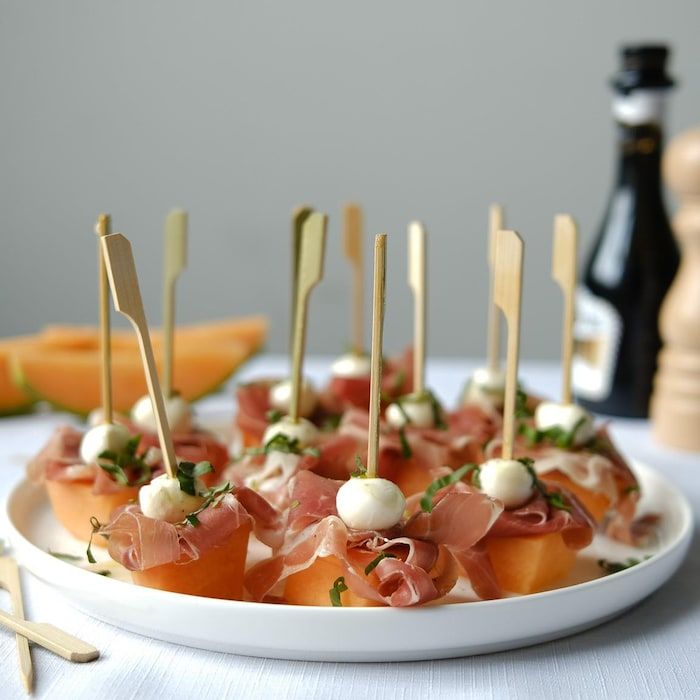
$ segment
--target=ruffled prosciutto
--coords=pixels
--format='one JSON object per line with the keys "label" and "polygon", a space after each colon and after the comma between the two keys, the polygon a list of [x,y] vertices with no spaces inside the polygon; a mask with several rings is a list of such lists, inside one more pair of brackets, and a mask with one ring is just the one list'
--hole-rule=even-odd
{"label": "ruffled prosciutto", "polygon": [[267,415],[271,408],[269,397],[270,389],[276,380],[270,379],[265,379],[239,385],[236,390],[237,411],[234,423],[243,436],[245,446],[260,444],[265,431],[269,424]]}
{"label": "ruffled prosciutto", "polygon": [[100,529],[99,534],[108,537],[108,550],[111,557],[129,570],[141,571],[165,564],[186,564],[199,558],[202,552],[224,544],[243,524],[254,525],[257,537],[266,543],[274,543],[279,528],[275,526],[278,515],[265,500],[250,490],[240,490],[234,494],[226,494],[216,506],[210,506],[198,514],[199,525],[183,524],[173,524],[145,516],[136,504],[126,505],[116,511],[110,523]]}
{"label": "ruffled prosciutto", "polygon": [[[27,474],[30,480],[41,484],[44,480],[92,484],[92,494],[98,495],[115,493],[130,488],[119,484],[104,470],[95,464],[83,464],[79,452],[83,433],[69,426],[61,426],[55,430],[48,442],[36,456],[30,460],[27,466]],[[151,462],[154,477],[163,472],[162,463],[157,459]],[[144,449],[138,450],[143,455]]]}
{"label": "ruffled prosciutto", "polygon": [[[186,433],[173,433],[173,440],[176,454],[179,460],[195,463],[207,461],[214,467],[215,471],[220,473],[226,466],[230,459],[227,447],[213,434],[204,430],[196,429]],[[142,434],[140,447],[144,450],[151,447],[156,448],[160,446],[158,436],[154,434]],[[132,429],[132,433],[136,434],[138,430]]]}
{"label": "ruffled prosciutto", "polygon": [[[456,580],[456,569],[450,561],[443,565],[440,574],[432,578],[430,573],[437,563],[441,553],[436,544],[403,536],[397,529],[383,532],[367,532],[349,531],[335,511],[335,497],[342,482],[326,479],[309,472],[301,472],[295,477],[292,487],[293,507],[290,511],[287,532],[284,543],[274,556],[253,567],[246,575],[246,587],[255,600],[263,601],[276,586],[294,573],[307,569],[320,557],[334,556],[342,565],[346,584],[357,596],[385,605],[396,607],[405,607],[427,602],[443,596],[453,587]],[[380,560],[370,576],[362,575],[368,553],[390,553],[394,555]]]}

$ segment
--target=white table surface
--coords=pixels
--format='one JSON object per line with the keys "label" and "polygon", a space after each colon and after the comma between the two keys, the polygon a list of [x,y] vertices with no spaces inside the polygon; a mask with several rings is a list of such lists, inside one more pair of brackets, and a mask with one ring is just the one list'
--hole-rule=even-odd
{"label": "white table surface", "polygon": [[[85,665],[71,664],[41,649],[33,649],[37,698],[301,698],[308,700],[319,698],[435,698],[642,697],[700,697],[700,554],[694,541],[686,563],[665,587],[624,616],[579,635],[532,647],[484,656],[452,660],[388,664],[355,664],[292,662],[228,655],[177,646],[132,634],[91,618],[69,607],[50,587],[24,572],[23,579],[26,614],[32,619],[51,622],[95,644],[103,654],[97,662]],[[627,455],[653,465],[683,489],[691,501],[696,518],[700,513],[700,455],[664,449],[653,441],[646,421],[619,420],[613,424],[612,433]],[[42,445],[56,425],[67,420],[64,414],[48,414],[0,419],[0,498],[4,500],[14,484],[23,477],[25,459]],[[0,699],[24,697],[18,670],[14,636],[0,628]],[[429,369],[428,382],[448,404],[454,402],[468,370],[467,362],[434,361]],[[520,372],[527,385],[544,394],[555,395],[559,383],[554,365],[525,363]],[[240,378],[284,373],[286,365],[280,357],[263,356],[248,364]],[[230,392],[202,401],[198,408],[203,414],[234,410]],[[307,363],[308,373],[322,379],[328,364],[316,359]],[[10,606],[6,593],[0,592],[3,608]]]}

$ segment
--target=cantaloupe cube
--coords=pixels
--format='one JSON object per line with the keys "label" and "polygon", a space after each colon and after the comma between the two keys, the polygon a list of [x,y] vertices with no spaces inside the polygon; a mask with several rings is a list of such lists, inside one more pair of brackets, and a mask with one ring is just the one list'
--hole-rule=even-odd
{"label": "cantaloupe cube", "polygon": [[192,595],[233,600],[242,600],[244,589],[244,573],[251,525],[243,523],[226,542],[200,553],[199,558],[183,564],[172,563],[165,564],[140,571],[131,571],[133,582],[142,586]]}
{"label": "cantaloupe cube", "polygon": [[[46,486],[53,511],[57,519],[72,535],[81,540],[89,541],[92,531],[90,520],[93,516],[102,524],[109,522],[111,514],[116,508],[137,499],[139,487],[133,487],[123,488],[111,493],[96,495],[92,493],[92,484],[86,482],[47,480]],[[103,547],[107,544],[102,538],[97,537],[93,539],[93,544]]]}
{"label": "cantaloupe cube", "polygon": [[604,494],[590,490],[580,485],[561,472],[554,471],[542,476],[548,481],[553,481],[561,485],[572,493],[585,507],[593,517],[598,525],[602,522],[611,505],[610,499]]}
{"label": "cantaloupe cube", "polygon": [[573,566],[577,552],[566,546],[560,533],[551,533],[544,535],[509,537],[488,537],[485,542],[498,582],[505,591],[523,594],[527,594],[545,590],[566,576]]}

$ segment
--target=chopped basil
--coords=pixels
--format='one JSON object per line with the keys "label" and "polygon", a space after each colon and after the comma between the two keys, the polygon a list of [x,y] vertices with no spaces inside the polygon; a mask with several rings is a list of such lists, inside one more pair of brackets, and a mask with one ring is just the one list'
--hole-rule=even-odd
{"label": "chopped basil", "polygon": [[93,572],[100,576],[109,577],[111,576],[111,572],[108,570],[98,570]]}
{"label": "chopped basil", "polygon": [[522,458],[518,460],[526,467],[532,478],[532,486],[543,496],[550,506],[568,512],[572,512],[572,506],[565,501],[563,496],[560,492],[552,491],[547,491],[545,484],[540,481],[534,468],[534,461],[530,458]]}
{"label": "chopped basil", "polygon": [[329,591],[329,595],[332,607],[342,607],[341,594],[342,593],[348,590],[345,580],[343,575],[335,580],[333,587]]}
{"label": "chopped basil", "polygon": [[196,464],[184,461],[178,464],[176,474],[182,491],[192,496],[197,496],[196,479],[206,474],[214,472],[214,467],[207,461],[202,461]]}
{"label": "chopped basil", "polygon": [[377,566],[383,559],[390,558],[396,558],[396,555],[390,553],[386,553],[382,552],[371,562],[365,567],[364,571],[365,575],[369,575]]}
{"label": "chopped basil", "polygon": [[223,499],[228,493],[232,493],[236,488],[228,482],[223,484],[212,488],[204,494],[205,500],[199,508],[185,516],[182,525],[186,522],[195,527],[201,525],[198,516],[201,512],[210,507],[217,507]]}
{"label": "chopped basil", "polygon": [[268,440],[262,447],[252,448],[246,451],[246,454],[255,455],[268,454],[272,452],[278,452],[319,456],[320,452],[317,448],[302,448],[298,438],[292,438],[282,433],[278,433]]}
{"label": "chopped basil", "polygon": [[333,414],[326,417],[323,422],[321,429],[324,432],[331,432],[335,431],[338,427],[340,423],[342,416],[341,414]]}
{"label": "chopped basil", "polygon": [[98,532],[102,525],[96,517],[92,516],[90,519],[90,523],[92,527],[88,545],[86,551],[86,555],[88,562],[92,564],[96,563],[96,560],[93,555],[91,548],[94,535]]}
{"label": "chopped basil", "polygon": [[434,506],[433,499],[434,495],[441,489],[458,482],[470,472],[479,469],[475,464],[468,464],[461,467],[455,471],[436,480],[429,485],[420,501],[421,509],[425,512],[432,512]]}
{"label": "chopped basil", "polygon": [[266,420],[271,424],[279,422],[282,418],[284,414],[280,410],[272,409],[266,412]]}
{"label": "chopped basil", "polygon": [[[152,468],[140,457],[136,454],[142,435],[134,435],[127,443],[122,451],[118,452],[107,450],[99,454],[97,463],[99,467],[109,474],[119,484],[123,486],[137,486],[150,482],[152,474]],[[136,478],[130,479],[127,469],[136,474]]]}
{"label": "chopped basil", "polygon": [[586,417],[581,417],[569,432],[558,426],[551,427],[546,430],[539,430],[533,426],[529,426],[521,423],[519,427],[519,433],[525,436],[529,447],[544,441],[552,443],[555,446],[563,449],[567,449],[573,446],[576,434],[586,421]]}
{"label": "chopped basil", "polygon": [[444,419],[442,406],[432,392],[428,392],[429,399],[430,399],[433,417],[433,424],[439,429],[446,430],[448,427]]}
{"label": "chopped basil", "polygon": [[515,412],[515,418],[527,418],[533,415],[532,411],[527,407],[528,396],[522,389],[518,388],[516,393]]}
{"label": "chopped basil", "polygon": [[394,393],[398,393],[402,390],[406,380],[406,372],[404,369],[400,369],[396,374],[392,382],[392,390]]}
{"label": "chopped basil", "polygon": [[629,558],[623,562],[613,562],[603,559],[598,560],[598,566],[604,571],[605,575],[609,575],[615,573],[628,569],[641,563],[651,558],[651,555],[648,555],[642,560],[634,558]]}
{"label": "chopped basil", "polygon": [[640,487],[637,485],[632,485],[625,488],[624,491],[625,494],[640,493]]}
{"label": "chopped basil", "polygon": [[289,506],[289,509],[292,510],[296,508],[300,505],[300,501],[297,499],[296,499],[292,501]]}
{"label": "chopped basil", "polygon": [[77,562],[82,560],[83,556],[66,553],[50,550],[47,550],[50,555],[58,559],[69,562]]}
{"label": "chopped basil", "polygon": [[355,454],[355,463],[356,469],[349,475],[353,478],[366,478],[367,468],[362,462],[359,454]]}
{"label": "chopped basil", "polygon": [[408,459],[412,457],[413,453],[407,438],[404,427],[401,427],[398,432],[401,446],[401,451],[403,458]]}

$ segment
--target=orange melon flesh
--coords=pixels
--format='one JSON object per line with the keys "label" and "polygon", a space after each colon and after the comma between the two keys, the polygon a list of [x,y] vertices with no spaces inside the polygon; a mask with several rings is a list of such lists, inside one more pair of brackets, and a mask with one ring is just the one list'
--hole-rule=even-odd
{"label": "orange melon flesh", "polygon": [[11,338],[0,341],[0,416],[24,412],[30,409],[34,401],[31,396],[17,386],[12,377],[11,368],[11,356],[21,351],[34,340],[30,335],[21,337]]}
{"label": "orange melon flesh", "polygon": [[[84,482],[71,482],[52,480],[47,480],[46,485],[52,508],[57,520],[74,536],[79,539],[87,542],[90,538],[92,531],[90,520],[94,515],[101,524],[109,523],[112,512],[118,507],[126,504],[137,499],[139,487],[126,487],[113,493],[94,495],[92,491],[92,484]],[[99,537],[94,537],[92,543],[98,546],[105,547],[107,542]]]}
{"label": "orange melon flesh", "polygon": [[558,471],[553,471],[542,476],[548,481],[553,481],[560,484],[578,498],[578,499],[593,517],[596,523],[600,524],[611,507],[611,500],[605,495],[585,488],[572,480],[566,475]]}
{"label": "orange melon flesh", "polygon": [[242,600],[244,591],[244,572],[251,526],[245,522],[235,531],[227,542],[200,553],[199,558],[184,564],[170,563],[131,573],[133,582],[142,586],[192,595],[235,600]]}
{"label": "orange melon flesh", "polygon": [[[284,592],[284,598],[287,603],[297,605],[320,606],[332,606],[329,593],[333,586],[335,581],[345,573],[341,561],[334,556],[318,557],[311,566],[288,577],[285,583]],[[378,607],[380,603],[359,597],[349,589],[340,594],[340,599],[343,607]],[[377,555],[372,552],[358,557],[357,568],[367,566]],[[370,577],[375,574],[370,573]]]}
{"label": "orange melon flesh", "polygon": [[569,573],[574,564],[576,552],[566,546],[560,533],[551,533],[544,535],[513,537],[490,537],[485,540],[486,548],[491,560],[498,582],[503,589],[512,593],[527,594],[538,592],[550,587]]}
{"label": "orange melon flesh", "polygon": [[[81,350],[54,348],[48,349],[34,346],[13,357],[13,371],[17,380],[26,390],[37,398],[47,401],[58,408],[85,415],[100,404],[100,352],[96,349]],[[187,341],[175,346],[174,385],[186,400],[193,401],[220,387],[250,354],[248,345],[233,342],[212,344]],[[112,357],[113,406],[117,412],[128,413],[136,400],[148,392],[140,355],[135,347],[131,349],[113,349]],[[156,362],[160,367],[160,356]]]}

